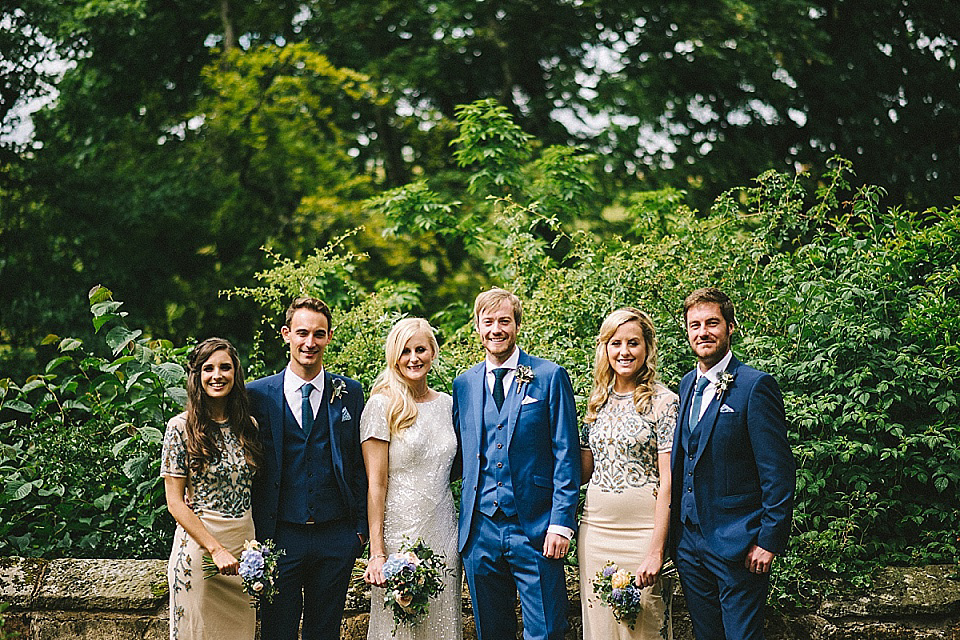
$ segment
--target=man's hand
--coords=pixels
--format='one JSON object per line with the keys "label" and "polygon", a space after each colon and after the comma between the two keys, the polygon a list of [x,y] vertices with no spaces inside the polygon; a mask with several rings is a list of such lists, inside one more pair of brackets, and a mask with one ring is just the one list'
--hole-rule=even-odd
{"label": "man's hand", "polygon": [[753,543],[748,550],[745,559],[745,566],[750,572],[760,574],[769,573],[775,554],[764,549]]}
{"label": "man's hand", "polygon": [[547,533],[544,543],[543,551],[543,555],[548,558],[555,559],[562,559],[566,554],[569,548],[570,543],[568,539],[556,533]]}

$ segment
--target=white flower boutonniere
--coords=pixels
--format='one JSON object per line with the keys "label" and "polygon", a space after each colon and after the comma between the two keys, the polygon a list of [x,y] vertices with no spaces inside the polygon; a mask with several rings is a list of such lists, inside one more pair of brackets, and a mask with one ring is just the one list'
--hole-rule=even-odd
{"label": "white flower boutonniere", "polygon": [[717,394],[719,400],[728,389],[733,382],[734,378],[733,374],[727,371],[723,371],[718,374],[717,389]]}
{"label": "white flower boutonniere", "polygon": [[334,378],[332,381],[331,393],[330,402],[331,404],[342,395],[347,395],[347,392],[345,390],[346,385],[344,381],[338,378]]}
{"label": "white flower boutonniere", "polygon": [[516,373],[517,389],[517,393],[521,391],[523,385],[532,382],[535,377],[535,375],[531,367],[524,365],[519,365]]}

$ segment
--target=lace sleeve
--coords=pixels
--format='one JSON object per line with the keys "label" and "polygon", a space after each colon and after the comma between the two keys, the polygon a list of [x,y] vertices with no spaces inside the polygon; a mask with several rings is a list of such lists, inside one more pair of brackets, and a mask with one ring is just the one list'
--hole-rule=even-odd
{"label": "lace sleeve", "polygon": [[172,418],[168,421],[162,445],[160,476],[181,477],[188,477],[187,454],[185,440],[185,418],[183,413]]}
{"label": "lace sleeve", "polygon": [[390,434],[386,419],[386,412],[388,401],[387,397],[382,394],[377,394],[370,397],[361,416],[360,423],[360,430],[361,442],[373,438],[390,442]]}
{"label": "lace sleeve", "polygon": [[674,438],[674,433],[677,421],[678,407],[678,397],[671,393],[663,398],[663,409],[658,418],[656,424],[656,430],[658,453],[667,453],[671,452]]}

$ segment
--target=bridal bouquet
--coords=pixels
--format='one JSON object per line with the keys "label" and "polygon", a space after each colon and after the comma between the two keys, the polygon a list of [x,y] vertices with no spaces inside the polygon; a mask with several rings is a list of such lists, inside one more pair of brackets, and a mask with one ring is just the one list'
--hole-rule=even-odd
{"label": "bridal bouquet", "polygon": [[423,541],[418,539],[415,544],[402,546],[398,553],[390,554],[382,568],[386,580],[384,600],[384,608],[392,607],[394,620],[394,635],[401,624],[416,625],[429,609],[429,599],[438,595],[445,588],[441,578],[447,569],[443,556],[434,553]]}
{"label": "bridal bouquet", "polygon": [[[241,578],[244,591],[251,596],[251,607],[259,607],[262,601],[272,603],[276,594],[277,564],[279,557],[284,554],[284,550],[277,550],[272,540],[261,542],[254,540],[244,542],[244,549],[241,555],[238,573]],[[220,573],[210,556],[204,556],[203,563],[206,579]]]}

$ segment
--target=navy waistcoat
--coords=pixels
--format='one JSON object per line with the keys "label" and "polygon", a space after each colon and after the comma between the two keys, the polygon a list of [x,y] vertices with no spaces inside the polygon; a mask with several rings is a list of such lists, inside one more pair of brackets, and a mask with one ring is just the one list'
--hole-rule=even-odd
{"label": "navy waistcoat", "polygon": [[334,475],[328,416],[325,406],[321,405],[308,439],[291,412],[288,405],[284,402],[283,468],[281,472],[281,479],[278,510],[278,520],[291,523],[326,522],[346,517],[348,513]]}

